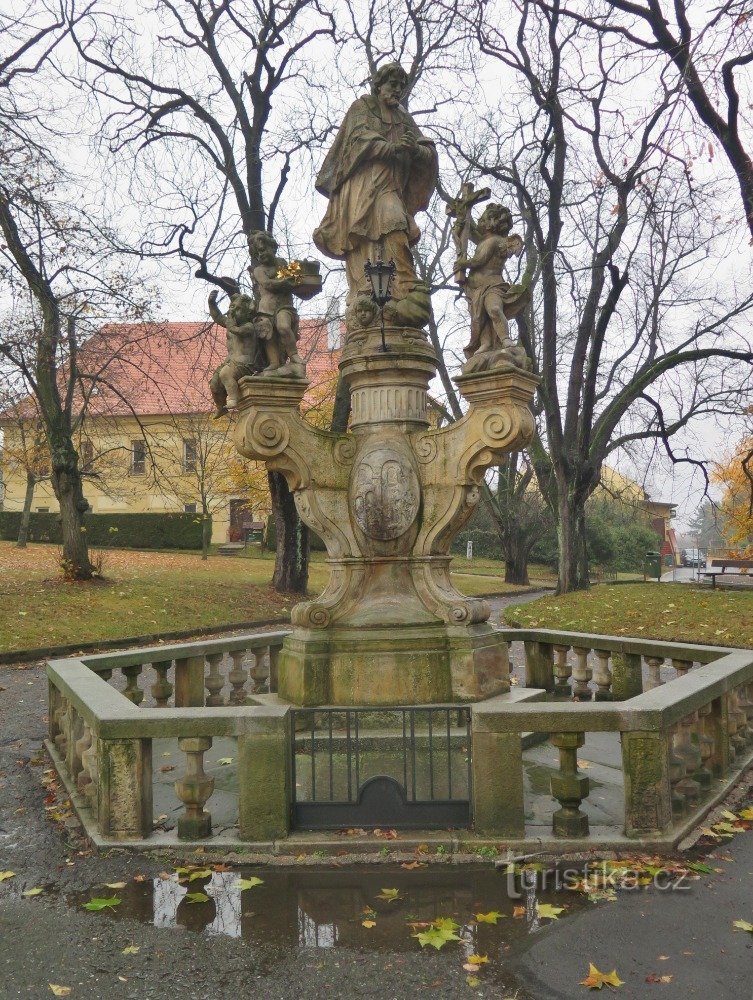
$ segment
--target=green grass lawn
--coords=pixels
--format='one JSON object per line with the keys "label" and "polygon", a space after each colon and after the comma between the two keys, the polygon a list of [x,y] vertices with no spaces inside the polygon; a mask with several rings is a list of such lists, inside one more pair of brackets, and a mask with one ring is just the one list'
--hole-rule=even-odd
{"label": "green grass lawn", "polygon": [[[104,552],[103,580],[87,584],[64,583],[57,564],[58,550],[54,545],[31,545],[25,550],[17,550],[12,542],[0,542],[0,652],[47,646],[100,641],[147,634],[203,628],[286,615],[299,598],[278,594],[271,587],[273,554],[257,552],[243,559],[213,555],[205,562],[196,553],[111,550]],[[485,575],[458,575],[453,578],[458,589],[469,596],[521,590],[503,583],[503,567],[496,563],[486,568]],[[310,567],[309,590],[312,595],[322,592],[329,576],[324,553],[315,553]]]}
{"label": "green grass lawn", "polygon": [[692,641],[714,645],[753,648],[753,589],[740,592],[703,589],[685,584],[664,584],[648,583],[598,587],[589,591],[557,596],[548,596],[524,605],[512,605],[503,612],[503,622],[509,626],[550,628],[610,635],[624,635],[672,641]]}

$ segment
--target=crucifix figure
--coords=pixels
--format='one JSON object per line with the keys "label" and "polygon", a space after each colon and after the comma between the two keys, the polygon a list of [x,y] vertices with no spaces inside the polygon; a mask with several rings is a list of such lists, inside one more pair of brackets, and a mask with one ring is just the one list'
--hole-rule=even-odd
{"label": "crucifix figure", "polygon": [[[452,236],[457,258],[466,258],[470,239],[475,236],[475,224],[471,215],[471,209],[475,205],[490,198],[491,192],[489,188],[474,189],[472,182],[466,182],[461,185],[460,193],[446,205],[446,214],[456,220],[452,227]],[[465,268],[456,268],[454,278],[461,287],[465,284]]]}

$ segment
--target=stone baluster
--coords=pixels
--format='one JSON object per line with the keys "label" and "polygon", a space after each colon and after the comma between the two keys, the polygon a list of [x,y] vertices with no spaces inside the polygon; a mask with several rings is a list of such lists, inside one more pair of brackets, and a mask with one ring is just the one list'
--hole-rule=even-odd
{"label": "stone baluster", "polygon": [[130,700],[136,706],[140,705],[144,697],[144,693],[138,685],[138,678],[142,671],[142,665],[137,664],[121,668],[122,672],[126,679],[126,686],[123,692],[124,696]]}
{"label": "stone baluster", "polygon": [[588,657],[590,649],[582,647],[572,647],[576,657],[576,663],[572,670],[573,688],[572,694],[574,700],[579,701],[591,700],[592,695],[589,683],[592,677],[592,670],[588,663]]}
{"label": "stone baluster", "polygon": [[[276,693],[278,689],[278,663],[280,654],[282,650],[282,645],[269,647],[269,693]],[[507,659],[506,676],[509,676],[509,644],[505,643],[504,646],[505,655]]]}
{"label": "stone baluster", "polygon": [[577,750],[585,743],[585,735],[581,733],[555,733],[550,735],[549,740],[559,750],[560,764],[560,771],[551,776],[551,793],[559,801],[561,808],[553,813],[553,831],[556,836],[565,837],[586,837],[589,832],[588,816],[580,809],[581,802],[589,794],[589,778],[578,773],[577,762]]}
{"label": "stone baluster", "polygon": [[89,745],[81,754],[82,766],[89,780],[83,778],[80,787],[88,805],[96,817],[98,804],[98,786],[97,741],[96,735],[90,731]]}
{"label": "stone baluster", "polygon": [[80,769],[75,777],[77,787],[80,792],[84,793],[85,786],[89,784],[91,780],[85,761],[85,755],[91,746],[92,742],[92,735],[90,727],[88,723],[84,720],[82,734],[76,744],[76,749],[77,757],[80,762]]}
{"label": "stone baluster", "polygon": [[250,676],[253,687],[252,692],[257,694],[268,690],[268,678],[269,674],[268,655],[268,647],[261,647],[254,650],[254,661],[250,668]]}
{"label": "stone baluster", "polygon": [[172,660],[153,662],[152,667],[157,675],[157,678],[151,688],[151,693],[156,703],[157,707],[169,707],[169,701],[173,692],[173,685],[167,678],[167,674],[172,665]]}
{"label": "stone baluster", "polygon": [[230,704],[239,705],[245,703],[246,693],[247,672],[244,661],[246,654],[245,650],[232,651],[231,656],[233,665],[228,677],[232,687],[230,694]]}
{"label": "stone baluster", "polygon": [[59,713],[62,703],[62,696],[58,688],[48,679],[48,733],[49,739],[53,744],[59,732]]}
{"label": "stone baluster", "polygon": [[570,645],[552,645],[556,655],[556,662],[554,666],[555,682],[554,692],[555,696],[564,697],[571,697],[572,693],[569,681],[572,674],[572,667],[568,661],[567,654],[570,648]]}
{"label": "stone baluster", "polygon": [[684,768],[684,775],[676,784],[676,790],[683,795],[687,804],[692,807],[698,804],[700,797],[700,784],[692,775],[699,770],[701,763],[700,749],[692,743],[692,733],[695,726],[695,715],[691,714],[683,719],[673,730],[672,750],[675,755],[683,760]]}
{"label": "stone baluster", "polygon": [[54,738],[54,742],[59,754],[63,757],[66,757],[68,736],[68,718],[71,710],[71,706],[68,700],[65,696],[61,696],[61,701],[56,713],[56,723],[57,733]]}
{"label": "stone baluster", "polygon": [[612,676],[609,664],[611,652],[607,650],[597,650],[594,651],[596,659],[596,668],[594,672],[594,680],[597,686],[594,696],[595,700],[600,701],[605,701],[612,700],[611,686],[612,682]]}
{"label": "stone baluster", "polygon": [[706,717],[711,713],[711,705],[701,706],[693,716],[694,722],[693,730],[700,761],[692,776],[700,785],[702,792],[709,791],[713,783],[713,772],[711,767],[714,751],[714,740],[706,731]]}
{"label": "stone baluster", "polygon": [[661,667],[664,662],[664,657],[659,657],[651,656],[646,658],[646,662],[648,667],[649,677],[645,690],[651,690],[663,684],[660,674]]}
{"label": "stone baluster", "polygon": [[680,817],[684,815],[687,809],[687,800],[679,786],[680,782],[686,777],[686,768],[684,759],[676,753],[674,747],[678,725],[670,728],[670,739],[668,759],[669,763],[669,776],[671,791],[672,817]]}
{"label": "stone baluster", "polygon": [[678,678],[686,675],[693,665],[692,661],[683,660],[672,658],[671,663],[676,672]]}
{"label": "stone baluster", "polygon": [[78,750],[78,743],[83,734],[84,721],[71,702],[71,709],[69,717],[69,725],[66,748],[66,764],[71,780],[75,783],[79,772],[81,768],[80,754]]}
{"label": "stone baluster", "polygon": [[209,693],[206,699],[206,706],[211,707],[222,706],[224,702],[222,691],[225,685],[225,678],[220,672],[220,664],[224,656],[223,652],[206,656],[209,667],[209,672],[205,679],[205,687]]}
{"label": "stone baluster", "polygon": [[746,745],[745,733],[746,717],[744,712],[740,709],[737,695],[737,691],[733,689],[728,694],[728,706],[729,728],[730,741],[735,752],[735,758],[744,752]]}
{"label": "stone baluster", "polygon": [[210,836],[212,827],[211,814],[203,809],[214,790],[214,779],[204,773],[204,753],[212,747],[212,739],[208,737],[190,737],[178,739],[179,748],[187,755],[184,776],[175,782],[175,791],[185,807],[185,814],[178,819],[178,838],[186,840],[204,839]]}
{"label": "stone baluster", "polygon": [[753,704],[748,697],[748,685],[741,685],[735,691],[739,714],[738,721],[739,723],[738,730],[745,742],[749,744],[753,739]]}

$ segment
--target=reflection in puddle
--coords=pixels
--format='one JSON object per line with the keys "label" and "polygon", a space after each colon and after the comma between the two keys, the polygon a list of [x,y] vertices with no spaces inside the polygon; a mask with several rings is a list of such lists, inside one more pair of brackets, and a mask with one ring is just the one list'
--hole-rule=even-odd
{"label": "reflection in puddle", "polygon": [[[510,880],[486,867],[451,871],[441,868],[412,871],[383,867],[377,870],[299,869],[213,871],[208,876],[181,883],[177,874],[129,885],[117,892],[122,904],[105,914],[109,919],[132,918],[163,928],[187,929],[195,932],[240,938],[271,952],[301,948],[342,948],[384,952],[419,951],[415,925],[450,917],[459,925],[460,948],[465,955],[486,954],[492,963],[506,957],[514,946],[524,947],[531,934],[543,930],[549,922],[537,916],[537,903],[552,902],[566,907],[562,919],[592,905],[580,893],[540,891],[530,878]],[[242,891],[239,879],[260,876],[263,884]],[[496,924],[475,920],[475,913],[500,912]],[[386,887],[399,890],[397,900],[378,898]],[[98,894],[96,889],[71,900],[77,905]],[[191,893],[208,896],[207,901],[191,902]],[[366,917],[374,926],[364,927]]]}

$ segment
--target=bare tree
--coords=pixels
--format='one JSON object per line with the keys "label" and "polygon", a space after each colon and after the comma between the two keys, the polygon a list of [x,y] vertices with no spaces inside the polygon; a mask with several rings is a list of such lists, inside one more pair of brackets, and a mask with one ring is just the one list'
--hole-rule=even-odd
{"label": "bare tree", "polygon": [[13,384],[12,372],[8,372],[8,384],[0,390],[0,426],[3,432],[3,446],[0,452],[0,459],[6,474],[15,472],[23,476],[25,483],[24,498],[16,547],[25,548],[27,544],[32,506],[37,484],[49,479],[49,453],[47,449],[43,426],[34,397],[23,389],[23,382],[20,386]]}
{"label": "bare tree", "polygon": [[497,6],[483,4],[473,26],[481,52],[495,62],[517,101],[513,109],[501,103],[484,111],[485,124],[451,141],[471,166],[511,193],[525,220],[529,268],[538,276],[531,313],[518,319],[520,337],[543,380],[537,404],[542,416],[541,433],[529,449],[539,485],[556,518],[560,550],[559,587],[563,592],[588,586],[584,504],[599,483],[601,466],[611,453],[640,440],[659,440],[673,460],[687,460],[672,451],[671,438],[692,420],[710,412],[728,412],[750,384],[753,350],[744,319],[753,302],[748,288],[738,289],[733,280],[723,292],[709,276],[713,262],[723,257],[724,226],[716,209],[715,191],[693,182],[685,159],[674,155],[671,110],[679,83],[668,83],[660,72],[650,83],[661,89],[662,99],[643,117],[630,107],[630,89],[645,68],[627,63],[598,36],[590,64],[581,58],[585,28],[542,4],[523,2],[513,27],[500,30]]}
{"label": "bare tree", "polygon": [[[103,18],[91,16],[73,28],[73,38],[88,69],[88,82],[106,110],[105,131],[112,149],[121,156],[130,150],[134,158],[133,188],[148,211],[149,226],[139,250],[154,257],[177,256],[193,264],[196,277],[229,291],[224,275],[234,272],[236,281],[247,265],[247,237],[256,229],[274,230],[284,192],[297,158],[312,145],[321,143],[331,127],[326,114],[326,78],[311,67],[321,61],[321,48],[336,35],[333,15],[317,0],[272,0],[264,5],[248,0],[225,0],[208,6],[200,0],[152,0],[144,18],[117,16],[103,29]],[[270,490],[279,531],[273,585],[281,591],[306,592],[308,573],[308,529],[299,519],[288,486],[280,473],[270,473]],[[141,32],[157,22],[151,38],[152,52]],[[160,206],[153,204],[155,187],[161,194]]]}
{"label": "bare tree", "polygon": [[[700,13],[696,5],[691,11],[686,0],[674,0],[671,5],[655,0],[603,0],[590,6],[587,12],[542,0],[540,4],[553,14],[557,12],[600,33],[622,42],[626,51],[662,58],[673,64],[682,88],[680,93],[690,104],[698,120],[719,143],[737,178],[748,227],[753,238],[753,164],[749,143],[751,121],[749,84],[744,80],[741,94],[737,73],[753,61],[753,21],[749,5],[741,0],[730,0],[712,5]],[[709,155],[714,156],[710,145]]]}

